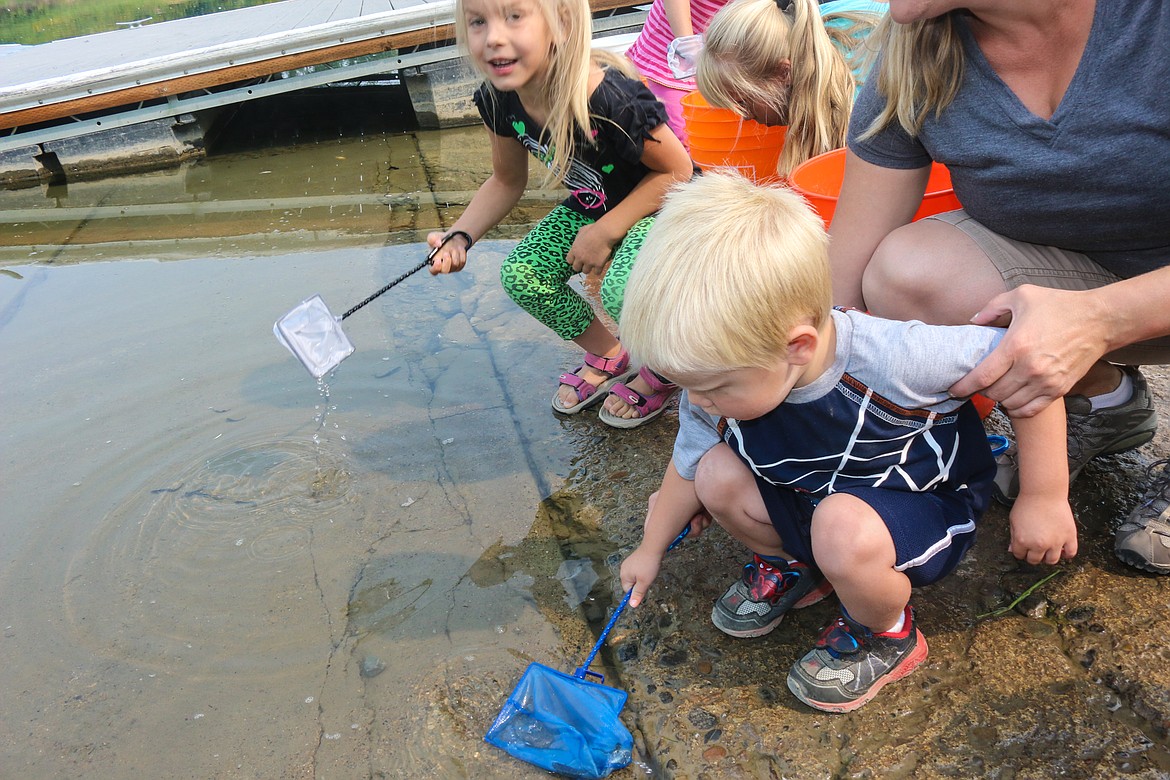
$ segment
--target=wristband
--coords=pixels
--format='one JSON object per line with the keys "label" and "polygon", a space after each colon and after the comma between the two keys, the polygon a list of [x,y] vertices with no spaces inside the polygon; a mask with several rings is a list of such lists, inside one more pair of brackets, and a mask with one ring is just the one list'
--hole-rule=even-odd
{"label": "wristband", "polygon": [[452,230],[445,235],[442,243],[445,243],[455,236],[459,236],[463,238],[466,243],[465,251],[469,251],[475,243],[473,238],[467,232],[460,230]]}

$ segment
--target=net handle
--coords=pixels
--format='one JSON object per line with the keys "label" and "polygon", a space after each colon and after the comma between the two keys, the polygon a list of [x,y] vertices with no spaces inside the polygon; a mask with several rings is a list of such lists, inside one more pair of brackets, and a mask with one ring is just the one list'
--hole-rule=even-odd
{"label": "net handle", "polygon": [[428,254],[426,259],[421,262],[416,266],[389,283],[379,290],[354,306],[344,313],[340,319],[343,320],[388,291],[393,287],[413,274],[430,264],[432,255],[437,249]]}
{"label": "net handle", "polygon": [[439,245],[430,250],[423,261],[413,268],[409,270],[345,312],[339,319],[343,320],[388,291],[396,285],[423,268],[430,264],[435,256],[450,239],[456,236],[464,237],[469,250],[473,242],[471,238],[466,232],[455,230],[447,233],[442,239]]}
{"label": "net handle", "polygon": [[[603,645],[612,629],[629,602],[633,592],[632,588],[627,591],[604,628],[584,663],[574,671],[574,676],[580,679],[584,679],[586,675],[600,676],[588,670]],[[668,552],[678,545],[688,534],[690,528],[689,524],[672,542],[665,551]]]}

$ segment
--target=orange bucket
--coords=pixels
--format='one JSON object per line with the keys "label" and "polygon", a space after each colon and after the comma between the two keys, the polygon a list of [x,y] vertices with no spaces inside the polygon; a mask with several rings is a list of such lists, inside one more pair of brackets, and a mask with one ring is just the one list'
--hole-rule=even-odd
{"label": "orange bucket", "polygon": [[[789,180],[791,187],[799,192],[814,208],[822,218],[826,226],[830,225],[835,209],[843,177],[845,161],[845,149],[837,149],[809,159],[793,170]],[[922,203],[912,219],[916,219],[962,208],[953,191],[949,171],[942,164],[935,162],[932,166]]]}
{"label": "orange bucket", "polygon": [[682,112],[687,131],[691,157],[701,168],[731,168],[756,182],[775,180],[777,165],[787,130],[786,126],[770,127],[742,117],[730,110],[711,107],[697,90],[682,98]]}
{"label": "orange bucket", "polygon": [[782,143],[786,128],[782,127],[770,127],[742,117],[728,109],[715,108],[709,105],[698,91],[687,94],[682,100],[682,113],[686,126],[688,136],[695,136],[706,140],[705,148],[730,148],[739,139],[755,138],[768,139],[774,143]]}
{"label": "orange bucket", "polygon": [[738,149],[723,151],[709,151],[691,146],[691,158],[702,169],[729,168],[734,169],[742,175],[756,183],[770,182],[778,179],[777,168],[781,147],[758,149]]}

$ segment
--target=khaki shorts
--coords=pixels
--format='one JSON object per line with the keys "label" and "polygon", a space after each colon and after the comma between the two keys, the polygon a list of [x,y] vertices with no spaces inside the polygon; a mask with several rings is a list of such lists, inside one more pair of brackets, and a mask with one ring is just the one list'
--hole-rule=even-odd
{"label": "khaki shorts", "polygon": [[[972,218],[962,209],[928,217],[954,226],[974,241],[999,271],[1008,290],[1027,284],[1057,289],[1078,291],[1094,289],[1120,280],[1120,278],[1100,266],[1083,254],[1050,246],[1039,245],[1010,239],[994,232]],[[1132,365],[1170,365],[1170,336],[1137,343],[1106,355],[1110,361]]]}

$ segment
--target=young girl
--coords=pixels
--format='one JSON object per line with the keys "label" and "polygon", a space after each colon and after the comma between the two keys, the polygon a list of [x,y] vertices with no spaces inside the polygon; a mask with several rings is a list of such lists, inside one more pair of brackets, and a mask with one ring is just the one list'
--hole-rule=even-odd
{"label": "young girl", "polygon": [[[778,174],[786,177],[795,167],[811,157],[843,146],[853,101],[860,79],[850,67],[853,49],[886,10],[886,5],[865,0],[837,0],[818,6],[815,0],[734,0],[715,13],[703,37],[703,48],[698,57],[696,79],[700,93],[714,106],[733,110],[744,116],[768,125],[788,125],[785,143],[778,162]],[[640,418],[639,395],[626,395],[624,387],[616,387],[605,403],[601,418],[613,426],[628,427]],[[643,370],[642,377],[656,378],[652,373]]]}
{"label": "young girl", "polygon": [[626,51],[626,55],[635,65],[651,91],[663,104],[667,110],[668,124],[686,147],[687,138],[682,111],[682,98],[697,88],[693,78],[678,78],[667,63],[667,49],[673,40],[703,34],[713,16],[728,0],[654,0],[639,35]]}
{"label": "young girl", "polygon": [[668,186],[691,176],[694,169],[684,148],[665,123],[664,108],[618,57],[590,49],[590,12],[586,0],[456,0],[456,35],[473,63],[487,78],[473,96],[490,134],[493,171],[448,233],[430,233],[428,243],[435,248],[451,237],[432,259],[431,274],[460,271],[473,242],[498,223],[521,198],[528,180],[528,153],[536,156],[570,191],[569,197],[556,207],[519,243],[501,266],[501,281],[511,299],[555,332],[585,349],[584,363],[571,373],[562,373],[551,405],[558,413],[575,414],[601,401],[612,387],[627,380],[642,402],[637,417],[648,421],[677,389],[630,370],[628,353],[583,298],[566,283],[575,272],[604,274],[601,289],[603,307],[617,321],[625,282],[639,245]]}
{"label": "young girl", "polygon": [[809,158],[844,146],[852,104],[863,75],[853,70],[858,60],[852,53],[886,10],[886,5],[865,0],[838,0],[820,5],[814,0],[735,0],[715,14],[704,36],[704,46],[698,58],[696,80],[700,92],[711,105],[732,110],[767,125],[789,125],[777,172],[784,176]]}

